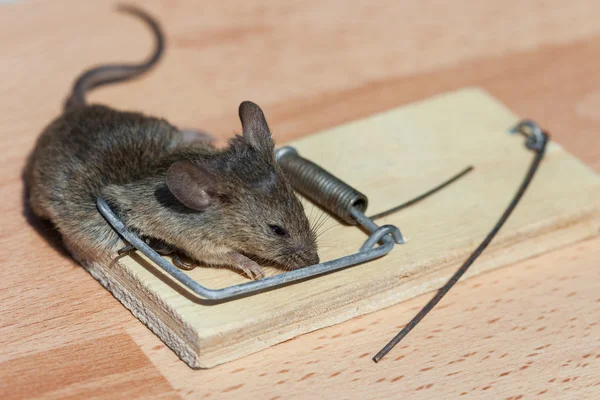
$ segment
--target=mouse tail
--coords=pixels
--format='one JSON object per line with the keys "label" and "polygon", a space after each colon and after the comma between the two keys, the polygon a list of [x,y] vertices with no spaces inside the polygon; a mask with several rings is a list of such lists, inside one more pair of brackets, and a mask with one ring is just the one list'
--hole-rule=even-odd
{"label": "mouse tail", "polygon": [[158,22],[148,14],[140,9],[133,6],[125,5],[120,5],[116,8],[121,12],[133,15],[144,21],[150,27],[155,39],[155,47],[153,52],[147,60],[138,64],[119,64],[101,65],[90,69],[82,73],[75,82],[72,92],[70,96],[65,103],[65,111],[75,107],[86,105],[85,96],[87,91],[94,88],[102,85],[124,81],[137,77],[152,68],[160,59],[164,51],[164,35]]}

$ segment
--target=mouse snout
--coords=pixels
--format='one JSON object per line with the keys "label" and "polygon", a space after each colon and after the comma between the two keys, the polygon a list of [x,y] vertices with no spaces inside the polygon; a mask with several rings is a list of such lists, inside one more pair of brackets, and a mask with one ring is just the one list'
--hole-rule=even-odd
{"label": "mouse snout", "polygon": [[296,268],[300,268],[316,264],[318,264],[320,261],[317,251],[313,249],[299,248],[295,253],[296,257],[295,258],[298,262]]}
{"label": "mouse snout", "polygon": [[320,260],[319,256],[318,256],[317,252],[315,252],[307,254],[306,261],[307,259],[307,266],[313,265],[315,264],[319,264]]}

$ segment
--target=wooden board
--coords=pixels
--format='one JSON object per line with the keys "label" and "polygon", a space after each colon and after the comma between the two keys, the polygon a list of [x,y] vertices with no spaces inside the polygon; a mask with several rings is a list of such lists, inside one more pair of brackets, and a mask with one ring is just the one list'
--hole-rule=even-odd
{"label": "wooden board", "polygon": [[[217,305],[208,305],[193,296],[141,256],[126,257],[111,265],[87,265],[90,272],[191,367],[208,368],[255,352],[298,335],[380,309],[439,287],[489,231],[514,194],[532,157],[532,153],[524,149],[522,137],[508,135],[507,130],[520,119],[479,89],[467,89],[387,112],[331,129],[292,143],[302,155],[318,163],[369,196],[371,213],[381,211],[421,193],[470,164],[475,165],[475,171],[449,188],[418,205],[381,221],[398,225],[408,241],[385,257],[370,263],[269,292]],[[525,197],[501,233],[466,276],[473,276],[491,269],[501,267],[597,234],[600,223],[600,178],[555,143],[551,143],[541,169]],[[331,219],[320,242],[322,259],[327,260],[356,251],[366,236],[355,227],[341,226]],[[245,281],[243,277],[226,270],[198,268],[188,274],[205,286],[217,288]],[[321,218],[318,212],[312,212],[312,219]]]}

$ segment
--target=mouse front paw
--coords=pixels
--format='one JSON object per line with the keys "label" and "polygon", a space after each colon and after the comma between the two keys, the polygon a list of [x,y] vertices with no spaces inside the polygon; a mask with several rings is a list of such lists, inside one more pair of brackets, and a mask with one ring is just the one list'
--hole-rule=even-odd
{"label": "mouse front paw", "polygon": [[234,267],[242,271],[245,275],[251,279],[256,280],[264,278],[265,274],[263,270],[257,263],[250,259],[240,254],[235,254],[233,258],[234,258]]}

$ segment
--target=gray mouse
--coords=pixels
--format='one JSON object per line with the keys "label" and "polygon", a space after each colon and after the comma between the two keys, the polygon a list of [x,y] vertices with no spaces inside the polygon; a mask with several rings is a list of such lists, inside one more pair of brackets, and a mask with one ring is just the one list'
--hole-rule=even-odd
{"label": "gray mouse", "polygon": [[264,272],[257,262],[267,263],[290,270],[318,263],[319,259],[315,235],[301,203],[275,160],[273,140],[263,112],[255,103],[245,101],[238,107],[243,133],[230,139],[226,147],[216,148],[206,134],[182,131],[164,120],[139,113],[119,111],[103,105],[87,105],[85,99],[86,91],[101,85],[132,79],[151,69],[163,54],[164,40],[160,25],[143,10],[123,5],[119,10],[140,18],[148,24],[155,36],[156,48],[149,60],[138,65],[103,65],[84,72],[76,82],[62,114],[45,128],[29,158],[24,176],[30,206],[38,217],[50,220],[60,233],[65,247],[76,260],[84,264],[111,261],[126,243],[113,231],[96,209],[96,199],[101,195],[131,230],[164,252],[176,251],[204,265],[233,267],[253,279],[264,277]]}

